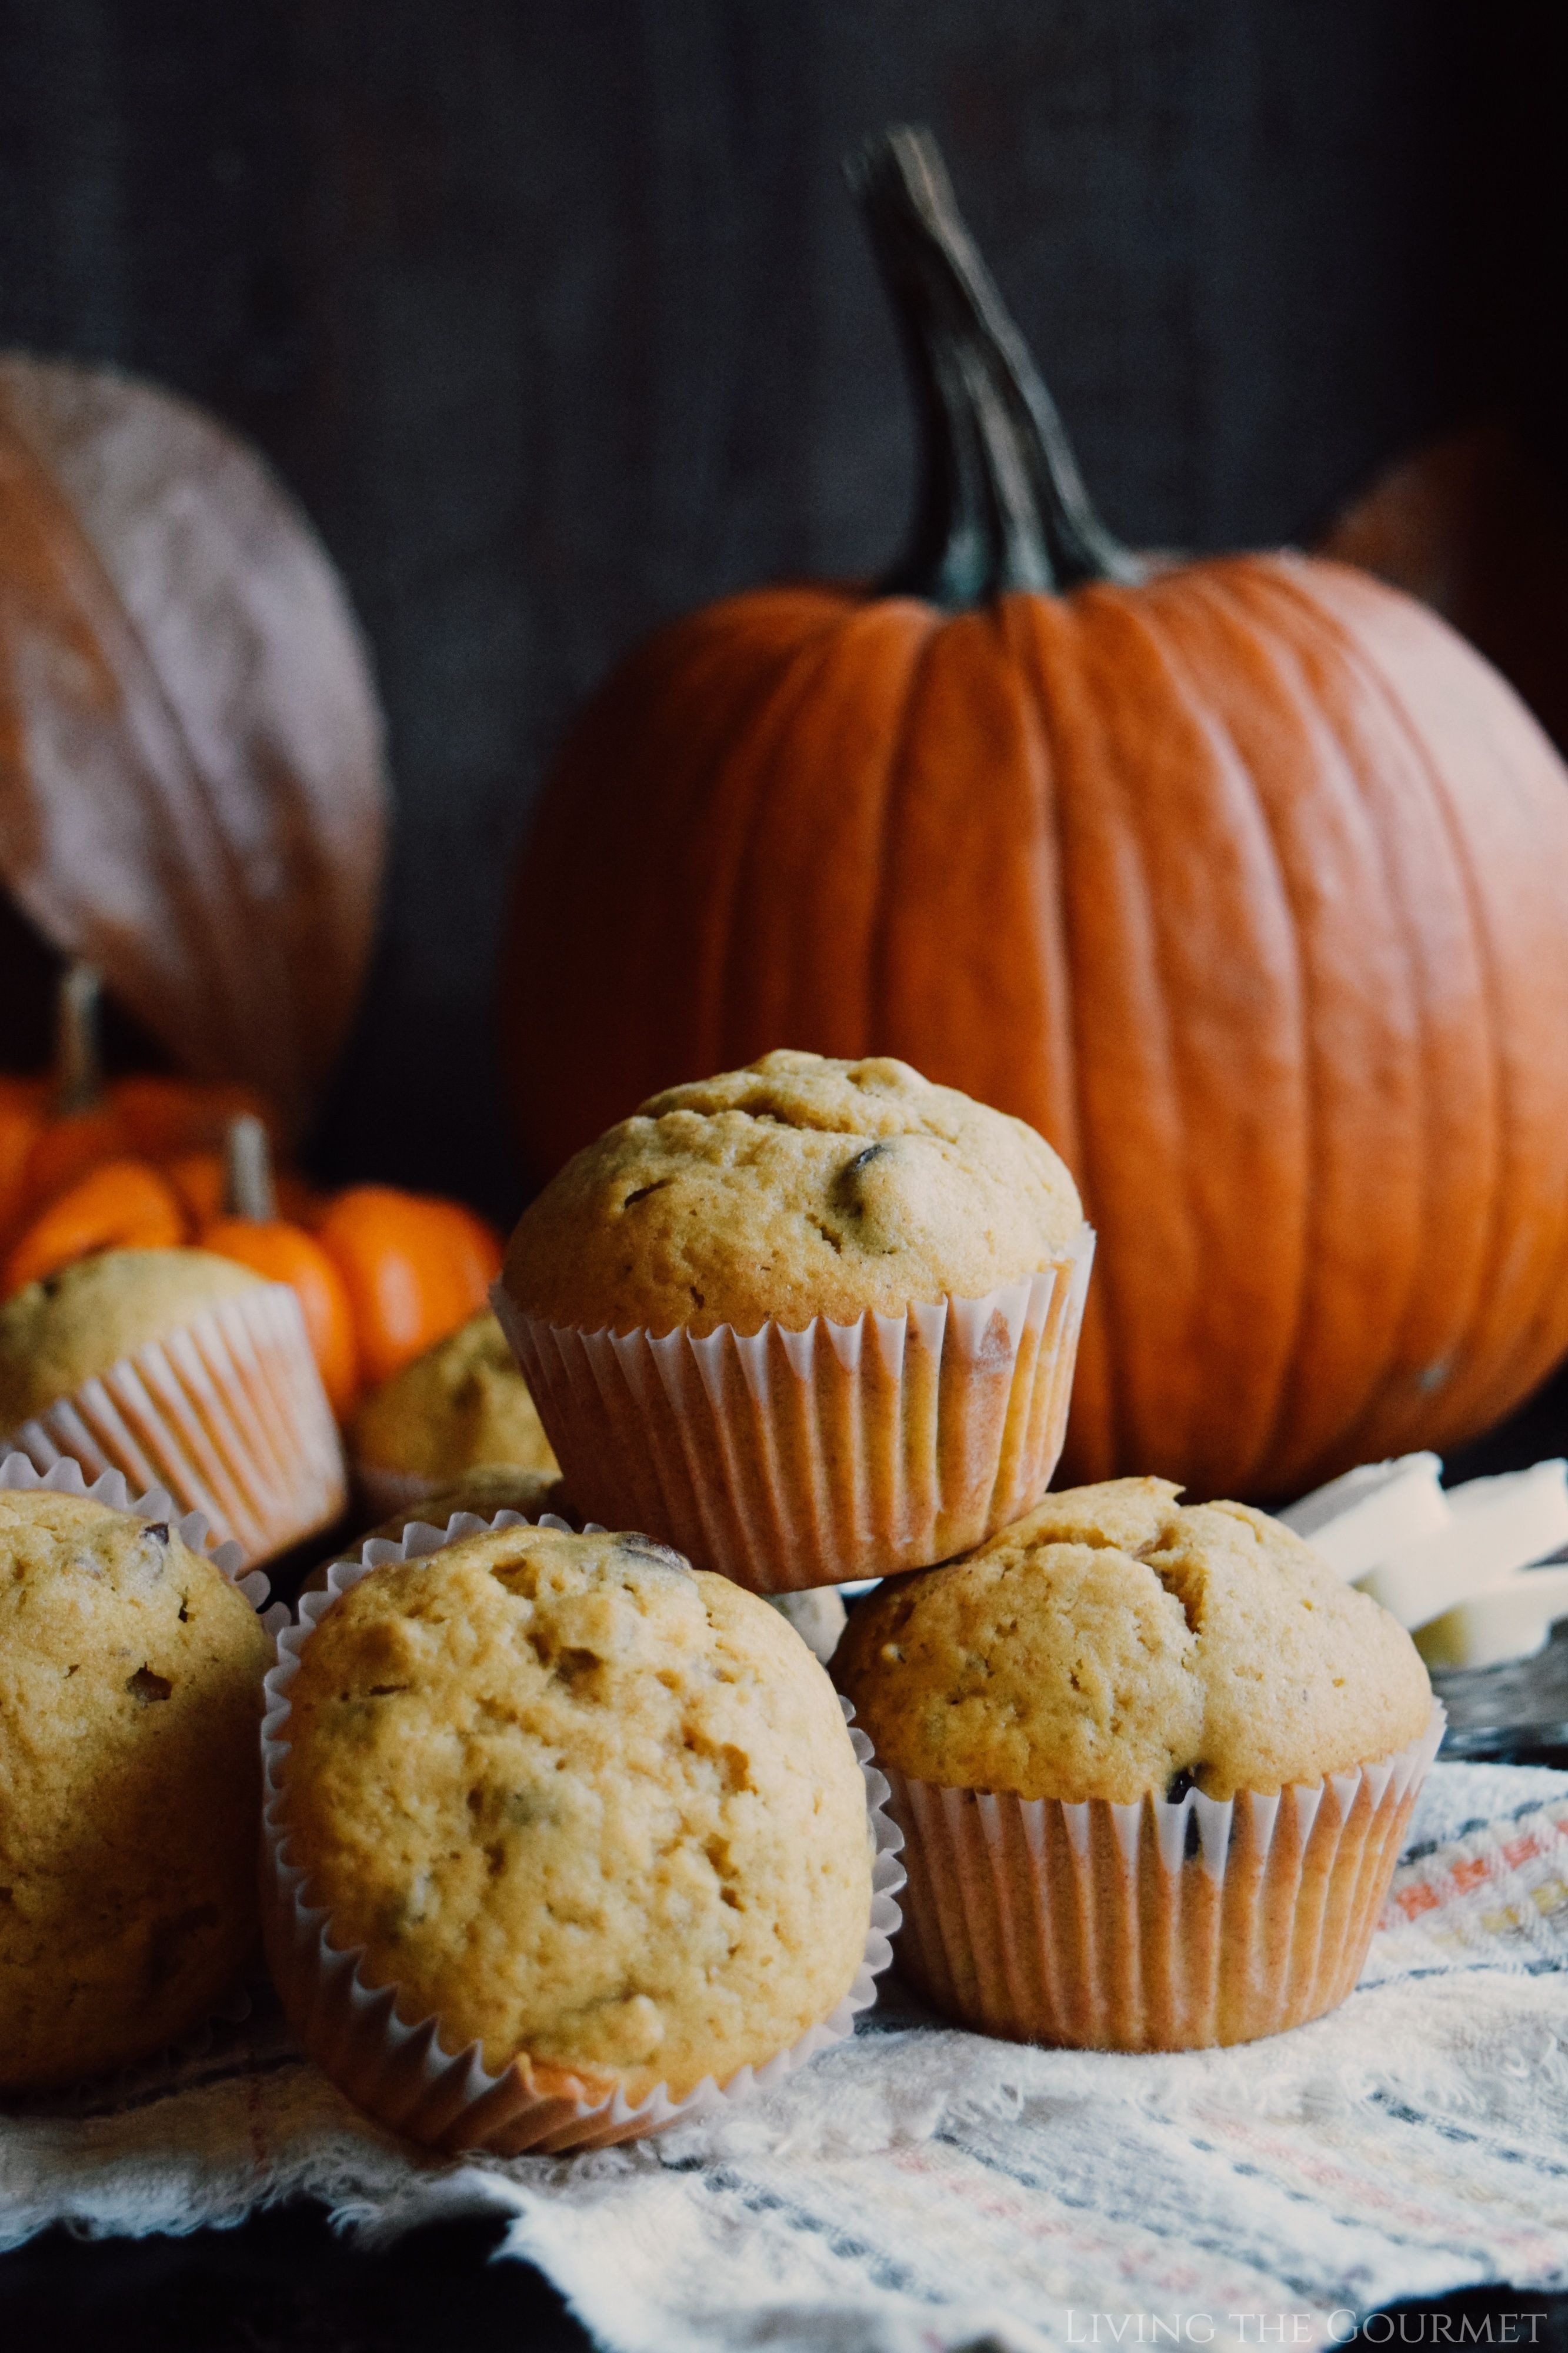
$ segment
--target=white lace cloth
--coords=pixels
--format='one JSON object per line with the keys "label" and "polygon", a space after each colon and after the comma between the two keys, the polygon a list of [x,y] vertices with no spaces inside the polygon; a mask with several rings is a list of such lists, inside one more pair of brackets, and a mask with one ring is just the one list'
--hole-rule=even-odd
{"label": "white lace cloth", "polygon": [[176,2063],[97,2093],[0,2117],[0,2246],[62,2220],[95,2234],[184,2231],[296,2195],[325,2200],[344,2224],[381,2238],[437,2217],[490,2210],[511,2217],[505,2249],[539,2263],[604,2345],[623,2353],[951,2353],[1069,2344],[1332,2344],[1376,2306],[1479,2282],[1568,2286],[1568,1775],[1459,1765],[1434,1767],[1362,1987],[1335,2015],[1270,2042],[1221,2052],[1145,2058],[1032,2050],[936,2026],[887,1995],[859,2032],[754,2105],[635,2148],[579,2159],[423,2163],[356,2115],[293,2050],[269,2006]]}

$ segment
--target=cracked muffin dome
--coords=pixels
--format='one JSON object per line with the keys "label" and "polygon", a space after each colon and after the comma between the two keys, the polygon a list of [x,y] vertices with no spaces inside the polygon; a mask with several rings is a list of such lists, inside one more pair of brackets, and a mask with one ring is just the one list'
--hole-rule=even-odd
{"label": "cracked muffin dome", "polygon": [[244,1596],[171,1529],[87,1500],[47,1492],[0,1492],[0,2086],[11,2091],[73,2080],[150,2054],[205,2020],[237,1973],[255,1938],[261,1683],[273,1647]]}
{"label": "cracked muffin dome", "polygon": [[868,1310],[900,1314],[911,1302],[982,1296],[1061,1257],[1083,1223],[1079,1196],[1064,1163],[1033,1129],[889,1058],[843,1060],[778,1050],[742,1070],[665,1091],[574,1156],[526,1211],[512,1239],[502,1279],[509,1295],[523,1312],[578,1329],[687,1328],[700,1337],[725,1324],[750,1334],[769,1318],[800,1329],[819,1314],[847,1324]]}
{"label": "cracked muffin dome", "polygon": [[435,2014],[449,2052],[478,2040],[492,2071],[515,2062],[595,2099],[617,2084],[634,2103],[662,2081],[675,2096],[784,2051],[835,2010],[858,1974],[870,1918],[871,1867],[864,1784],[832,1685],[796,1633],[766,1604],[641,1535],[578,1535],[524,1525],[467,1538],[424,1558],[376,1569],[332,1604],[303,1649],[284,1731],[283,1812],[291,1859],[306,1869],[305,1900],[330,1907],[335,1946],[364,1945],[363,1979],[399,1987],[405,2022]]}
{"label": "cracked muffin dome", "polygon": [[1033,1798],[1130,1803],[1185,1776],[1214,1799],[1306,1782],[1390,1755],[1420,1737],[1432,1707],[1427,1674],[1410,1638],[1389,1612],[1345,1585],[1296,1535],[1262,1513],[1231,1502],[1182,1508],[1170,1482],[1145,1477],[1064,1491],[961,1559],[885,1586],[854,1612],[835,1660],[836,1673],[882,1759],[915,1779]]}
{"label": "cracked muffin dome", "polygon": [[262,1284],[262,1276],[215,1253],[191,1249],[109,1250],[85,1258],[28,1285],[0,1307],[0,1430],[16,1429],[143,1345],[163,1338],[212,1305]]}
{"label": "cracked muffin dome", "polygon": [[553,1476],[558,1469],[529,1389],[492,1313],[484,1309],[372,1392],[355,1416],[352,1435],[353,1451],[360,1463],[447,1483],[480,1465],[508,1464]]}

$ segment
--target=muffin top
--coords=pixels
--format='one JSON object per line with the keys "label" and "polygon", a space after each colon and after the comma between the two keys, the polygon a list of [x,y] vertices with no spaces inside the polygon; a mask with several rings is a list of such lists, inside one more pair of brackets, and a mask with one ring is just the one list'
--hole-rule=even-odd
{"label": "muffin top", "polygon": [[700,1337],[726,1323],[749,1335],[770,1317],[795,1330],[818,1315],[850,1324],[868,1310],[900,1314],[911,1302],[981,1296],[1060,1257],[1083,1222],[1079,1196],[1063,1162],[1033,1129],[889,1058],[848,1061],[777,1050],[745,1069],[663,1092],[573,1158],[526,1211],[512,1238],[502,1281],[520,1308],[558,1324],[664,1333],[682,1324]]}
{"label": "muffin top", "polygon": [[478,2039],[492,2070],[521,2057],[575,2075],[595,2095],[618,2083],[634,2101],[663,2080],[676,2095],[787,2048],[847,1993],[862,1957],[871,1900],[864,1785],[831,1683],[799,1638],[767,1604],[640,1535],[579,1535],[521,1525],[463,1540],[426,1559],[376,1569],[331,1605],[305,1647],[290,1695],[282,1787],[292,1853],[308,1871],[307,1900],[331,1906],[335,1944],[365,1946],[365,1980],[400,1985],[406,2021],[437,2013],[449,2051]]}
{"label": "muffin top", "polygon": [[1342,1583],[1296,1535],[1260,1512],[1229,1502],[1184,1508],[1168,1482],[1145,1477],[1064,1491],[957,1562],[887,1583],[852,1614],[834,1669],[882,1758],[913,1778],[1034,1798],[1131,1802],[1184,1773],[1214,1799],[1305,1783],[1393,1753],[1420,1736],[1432,1706],[1428,1677],[1410,1638],[1388,1612]]}
{"label": "muffin top", "polygon": [[255,1287],[264,1278],[234,1261],[197,1249],[110,1250],[85,1258],[28,1285],[0,1307],[0,1430],[15,1429],[131,1352],[188,1322],[205,1308]]}
{"label": "muffin top", "polygon": [[261,1682],[273,1649],[252,1608],[210,1561],[190,1550],[169,1527],[47,1491],[0,1493],[0,2084],[12,2088],[71,2079],[151,2052],[200,2021],[238,1966],[254,1935]]}
{"label": "muffin top", "polygon": [[438,1480],[451,1479],[477,1465],[508,1463],[553,1475],[558,1468],[527,1386],[494,1315],[485,1309],[373,1391],[359,1409],[352,1430],[352,1451],[358,1459],[376,1467]]}

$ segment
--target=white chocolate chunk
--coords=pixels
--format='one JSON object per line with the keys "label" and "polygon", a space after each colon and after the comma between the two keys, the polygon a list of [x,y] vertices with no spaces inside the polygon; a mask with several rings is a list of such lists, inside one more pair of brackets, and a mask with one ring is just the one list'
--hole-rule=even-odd
{"label": "white chocolate chunk", "polygon": [[1353,1581],[1411,1629],[1422,1627],[1479,1594],[1489,1592],[1528,1566],[1568,1544],[1568,1463],[1560,1458],[1519,1472],[1471,1482],[1447,1493],[1450,1517],[1446,1526],[1410,1540]]}
{"label": "white chocolate chunk", "polygon": [[1349,1580],[1363,1576],[1405,1545],[1442,1529],[1450,1520],[1449,1500],[1440,1487],[1441,1461],[1436,1454],[1426,1451],[1378,1463],[1362,1465],[1307,1494],[1278,1514],[1282,1523],[1310,1545],[1325,1563]]}
{"label": "white chocolate chunk", "polygon": [[1557,1619],[1568,1614],[1568,1567],[1548,1567],[1521,1572],[1502,1585],[1457,1605],[1416,1630],[1413,1637],[1429,1670],[1449,1671],[1487,1667],[1529,1657],[1543,1647]]}

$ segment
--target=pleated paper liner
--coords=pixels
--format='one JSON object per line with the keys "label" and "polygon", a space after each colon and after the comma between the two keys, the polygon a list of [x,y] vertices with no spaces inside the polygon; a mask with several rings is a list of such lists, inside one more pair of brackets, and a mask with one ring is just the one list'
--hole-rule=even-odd
{"label": "pleated paper liner", "polygon": [[906,1891],[896,1958],[901,1974],[941,2012],[979,2031],[1019,2041],[1086,2048],[1173,2051],[1247,2042],[1308,2021],[1337,2006],[1356,1984],[1392,1878],[1415,1796],[1443,1736],[1445,1715],[1438,1703],[1422,1738],[1392,1757],[1271,1796],[1247,1792],[1222,1804],[1193,1789],[1178,1801],[1063,1803],[940,1787],[888,1770],[890,1808],[905,1834]]}
{"label": "pleated paper liner", "polygon": [[514,1349],[574,1501],[610,1525],[639,1528],[761,1594],[810,1588],[921,1567],[959,1554],[1019,1517],[1043,1497],[1061,1451],[1094,1238],[1087,1226],[1058,1262],[981,1298],[912,1304],[897,1317],[868,1313],[847,1326],[819,1317],[797,1333],[771,1321],[751,1336],[723,1325],[711,1335],[587,1332],[551,1324],[521,1312],[498,1283],[491,1301]]}
{"label": "pleated paper liner", "polygon": [[78,1462],[89,1481],[117,1470],[134,1489],[165,1488],[180,1513],[200,1512],[218,1542],[237,1544],[247,1565],[266,1561],[333,1522],[343,1508],[346,1488],[341,1445],[294,1292],[284,1284],[258,1284],[195,1314],[184,1325],[137,1349],[10,1434],[0,1445],[26,1454],[41,1472],[67,1459]]}
{"label": "pleated paper liner", "polygon": [[[678,2100],[658,2085],[640,2104],[629,2105],[618,2088],[523,2055],[498,2073],[486,2070],[478,2042],[454,2052],[442,2042],[440,2020],[429,2015],[409,2023],[400,2012],[399,1987],[371,1988],[359,1974],[364,1948],[334,1945],[330,1911],[308,1901],[306,1871],[291,1860],[283,1817],[282,1764],[289,1744],[289,1687],[314,1628],[339,1595],[387,1562],[425,1557],[466,1536],[527,1523],[517,1512],[502,1512],[490,1520],[459,1513],[441,1531],[416,1522],[397,1541],[372,1540],[357,1561],[332,1564],[325,1591],[300,1596],[300,1621],[279,1635],[278,1662],[267,1678],[262,1742],[265,1793],[262,1911],[269,1963],[288,2015],[307,2049],[334,2083],[377,2120],[417,2143],[447,2152],[478,2148],[501,2155],[575,2151],[631,2140],[773,2087],[819,2051],[850,2035],[856,2015],[875,2000],[875,1978],[889,1964],[899,1919],[900,1834],[886,1810],[887,1782],[873,1765],[869,1740],[851,1725],[850,1736],[864,1778],[875,1852],[871,1913],[863,1960],[851,1989],[830,2014],[759,2068],[746,2067],[720,2085],[710,2078]],[[566,1523],[545,1514],[538,1524],[565,1529]]]}

